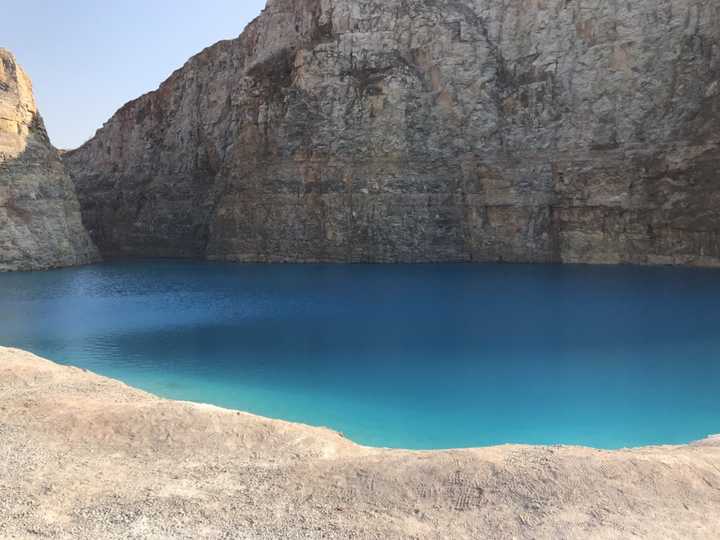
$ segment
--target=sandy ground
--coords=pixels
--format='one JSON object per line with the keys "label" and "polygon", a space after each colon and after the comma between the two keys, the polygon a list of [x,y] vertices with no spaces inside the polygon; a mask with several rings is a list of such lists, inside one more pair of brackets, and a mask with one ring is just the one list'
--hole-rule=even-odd
{"label": "sandy ground", "polygon": [[60,366],[22,351],[0,348],[0,538],[66,538],[71,539],[132,538],[449,538],[603,538],[654,538],[663,539],[720,538],[720,437],[685,446],[646,448],[611,452],[575,447],[539,447],[505,446],[473,450],[426,452],[384,450],[361,447],[329,430],[276,421],[215,407],[164,400],[83,370]]}

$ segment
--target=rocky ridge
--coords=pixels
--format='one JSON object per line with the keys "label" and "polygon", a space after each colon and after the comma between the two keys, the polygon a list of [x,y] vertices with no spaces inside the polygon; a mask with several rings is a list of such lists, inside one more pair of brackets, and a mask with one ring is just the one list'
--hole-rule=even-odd
{"label": "rocky ridge", "polygon": [[42,119],[37,109],[30,80],[9,51],[0,48],[0,271],[21,270],[35,270],[88,263],[99,259],[99,255],[81,221],[80,207],[73,184],[66,172],[56,149],[51,145]]}
{"label": "rocky ridge", "polygon": [[159,255],[243,261],[330,261],[334,262],[505,261],[720,265],[720,6],[713,0],[639,0],[634,2],[537,0],[270,0],[262,14],[235,40],[221,42],[194,57],[156,90],[122,107],[91,140],[65,158],[77,186],[86,224],[104,255]]}

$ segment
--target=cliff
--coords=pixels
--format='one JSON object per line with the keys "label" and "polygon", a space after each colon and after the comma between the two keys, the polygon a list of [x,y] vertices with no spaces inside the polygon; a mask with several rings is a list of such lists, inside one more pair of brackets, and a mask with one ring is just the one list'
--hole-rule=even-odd
{"label": "cliff", "polygon": [[719,265],[720,257],[720,7],[715,0],[638,0],[632,2],[545,0],[270,0],[264,12],[236,40],[221,42],[191,59],[157,90],[124,106],[83,146],[64,158],[78,189],[85,223],[105,255],[158,255],[244,261],[509,261]]}
{"label": "cliff", "polygon": [[715,539],[720,528],[720,438],[686,446],[654,447],[610,452],[576,447],[535,447],[513,446],[434,452],[414,452],[363,448],[330,431],[207,406],[163,400],[114,381],[78,369],[57,365],[21,351],[0,348],[0,528],[3,538],[125,539],[130,538],[424,538],[563,539],[607,538]]}
{"label": "cliff", "polygon": [[50,143],[41,117],[38,112],[33,95],[31,82],[9,51],[0,48],[0,271],[17,270],[34,270],[87,263],[98,259],[99,255],[81,221],[80,207],[73,184],[66,172],[56,150]]}

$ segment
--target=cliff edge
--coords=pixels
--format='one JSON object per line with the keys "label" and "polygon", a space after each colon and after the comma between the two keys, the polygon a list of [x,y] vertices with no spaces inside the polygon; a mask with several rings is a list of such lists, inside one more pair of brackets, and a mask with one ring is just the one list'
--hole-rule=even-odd
{"label": "cliff edge", "polygon": [[21,270],[35,270],[88,263],[99,259],[99,254],[82,223],[80,209],[74,186],[66,172],[56,149],[51,145],[41,117],[37,109],[30,80],[9,51],[0,48],[0,271]]}

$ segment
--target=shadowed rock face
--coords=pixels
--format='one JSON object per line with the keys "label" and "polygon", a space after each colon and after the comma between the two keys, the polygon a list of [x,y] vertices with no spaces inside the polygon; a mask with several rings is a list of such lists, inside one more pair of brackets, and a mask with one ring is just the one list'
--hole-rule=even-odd
{"label": "shadowed rock face", "polygon": [[540,261],[718,265],[720,260],[720,7],[716,0],[638,0],[633,2],[546,0],[273,0],[237,40],[221,42],[194,57],[155,91],[127,104],[85,145],[64,158],[78,188],[85,223],[106,255],[161,255],[245,261]]}
{"label": "shadowed rock face", "polygon": [[72,182],[66,173],[57,151],[50,143],[33,97],[31,82],[10,52],[0,48],[0,271],[33,270],[87,263],[99,258],[98,252],[82,224],[79,205]]}

